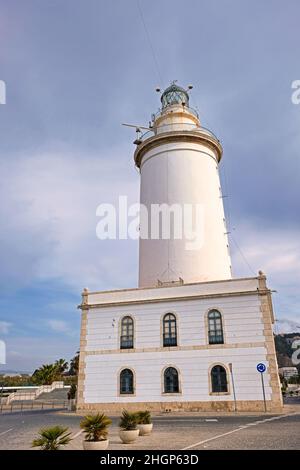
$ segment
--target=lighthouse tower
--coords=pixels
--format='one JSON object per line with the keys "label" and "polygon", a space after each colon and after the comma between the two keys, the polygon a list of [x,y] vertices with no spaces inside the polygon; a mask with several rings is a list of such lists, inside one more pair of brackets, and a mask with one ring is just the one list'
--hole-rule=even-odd
{"label": "lighthouse tower", "polygon": [[[231,267],[218,166],[222,156],[222,146],[214,134],[201,126],[197,112],[189,107],[189,96],[187,91],[173,82],[161,95],[161,109],[153,118],[151,132],[143,138],[136,141],[137,145],[134,158],[141,175],[140,202],[147,208],[148,218],[141,217],[139,255],[139,287],[147,287],[176,282],[189,283],[231,279]],[[161,207],[161,216],[169,214],[174,223],[180,223],[174,214],[173,210],[182,215],[181,237],[176,238],[175,231],[167,238],[162,236],[154,238],[151,235],[151,226],[158,221],[151,216],[154,205]],[[184,230],[187,215],[186,208],[192,212],[189,221],[193,221],[194,232],[192,236],[197,237],[198,243],[191,243],[191,232]],[[143,236],[148,231],[149,236]]]}
{"label": "lighthouse tower", "polygon": [[[218,168],[222,155],[222,148],[219,141],[212,133],[201,126],[198,114],[189,107],[188,92],[173,83],[161,95],[162,108],[152,119],[150,131],[136,139],[135,160],[141,176],[141,195],[139,287],[91,292],[86,287],[82,293],[80,350],[77,401],[77,410],[89,413],[93,410],[108,413],[119,413],[125,409],[133,411],[148,410],[156,412],[183,411],[221,412],[228,411],[281,412],[282,399],[272,327],[274,320],[271,291],[267,286],[265,275],[260,271],[256,277],[232,278],[227,236]],[[197,214],[200,207],[200,224],[197,216],[195,245],[190,231],[182,230],[182,237],[178,236],[178,215],[182,209],[184,225],[186,213],[185,208]],[[157,219],[153,215],[153,207],[160,210],[159,221],[162,225],[168,215],[172,216],[173,230],[166,234],[161,226],[157,237]],[[262,393],[262,375],[257,368],[258,363],[266,366],[263,377],[264,389]],[[104,250],[106,240],[101,240]]]}

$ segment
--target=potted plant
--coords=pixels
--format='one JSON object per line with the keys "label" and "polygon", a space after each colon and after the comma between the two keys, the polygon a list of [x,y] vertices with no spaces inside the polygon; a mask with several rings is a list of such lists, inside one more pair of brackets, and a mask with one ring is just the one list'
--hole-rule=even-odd
{"label": "potted plant", "polygon": [[128,444],[126,443],[131,443],[135,441],[139,434],[139,430],[137,428],[137,417],[136,413],[131,413],[125,410],[124,410],[120,419],[120,421],[119,425],[121,429],[120,430],[119,435],[123,443]]}
{"label": "potted plant", "polygon": [[137,427],[139,430],[139,435],[142,436],[148,435],[152,432],[153,424],[151,418],[151,413],[147,410],[143,411],[137,412]]}
{"label": "potted plant", "polygon": [[61,446],[67,445],[71,440],[71,434],[68,430],[68,428],[57,425],[49,428],[44,428],[39,431],[39,437],[33,440],[32,447],[39,447],[43,450],[59,450]]}
{"label": "potted plant", "polygon": [[80,426],[83,430],[85,434],[85,439],[83,442],[83,448],[86,450],[103,450],[107,449],[109,442],[107,438],[108,432],[108,427],[112,423],[111,419],[104,414],[97,413],[96,415],[88,415],[84,417],[80,424]]}

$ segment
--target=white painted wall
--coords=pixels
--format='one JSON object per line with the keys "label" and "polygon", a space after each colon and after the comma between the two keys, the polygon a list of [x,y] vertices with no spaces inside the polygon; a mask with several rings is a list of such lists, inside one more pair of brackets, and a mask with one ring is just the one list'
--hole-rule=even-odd
{"label": "white painted wall", "polygon": [[[84,400],[88,403],[144,401],[232,400],[232,388],[231,395],[209,396],[208,369],[214,363],[233,364],[237,397],[241,400],[262,400],[260,376],[256,369],[256,364],[263,361],[267,365],[265,348],[256,343],[264,343],[263,326],[258,295],[240,295],[242,296],[210,299],[173,300],[135,305],[102,307],[98,309],[94,308],[88,312],[87,331],[87,344],[85,351],[94,353],[86,356],[85,381],[85,391]],[[203,346],[207,345],[205,322],[205,316],[210,308],[217,308],[223,316],[225,340],[226,344],[233,344],[232,348],[209,347],[199,350],[182,350],[178,349],[147,352],[141,352],[142,348],[160,348],[162,344],[161,331],[162,316],[168,312],[174,312],[178,319],[178,347]],[[139,352],[119,351],[119,325],[121,317],[130,314],[135,320],[135,347]],[[168,364],[178,368],[181,375],[182,395],[162,395],[161,372]],[[125,367],[134,368],[136,376],[136,396],[118,396],[118,376],[120,369]],[[270,398],[271,391],[268,385],[269,379],[266,374],[266,388],[267,398]],[[172,288],[173,292],[181,290],[185,286]],[[234,347],[238,344],[245,347]],[[249,343],[255,343],[252,348]]]}
{"label": "white painted wall", "polygon": [[[262,400],[262,392],[260,374],[255,370],[255,365],[265,359],[266,352],[264,348],[247,348],[231,350],[168,351],[160,353],[122,353],[121,357],[115,354],[87,357],[85,391],[84,400],[88,403],[110,403],[182,401],[233,401],[232,389],[230,395],[209,395],[209,376],[208,371],[211,364],[216,362],[227,364],[232,361],[235,377],[236,395],[238,400]],[[163,394],[161,372],[168,365],[174,366],[180,371],[182,394]],[[129,367],[135,370],[136,380],[136,396],[118,396],[118,375],[121,367]],[[267,384],[266,391],[266,398],[271,399],[271,389]]]}

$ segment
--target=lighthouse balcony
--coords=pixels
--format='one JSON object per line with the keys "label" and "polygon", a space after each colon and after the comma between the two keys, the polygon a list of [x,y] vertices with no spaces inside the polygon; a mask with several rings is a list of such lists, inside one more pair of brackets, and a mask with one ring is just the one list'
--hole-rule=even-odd
{"label": "lighthouse balcony", "polygon": [[159,127],[159,129],[155,127],[139,136],[139,138],[135,142],[137,146],[143,143],[147,140],[156,136],[166,133],[179,131],[192,132],[196,132],[202,135],[207,136],[214,139],[218,143],[220,142],[214,133],[207,128],[200,126],[196,126],[195,124],[188,122],[183,122],[179,124],[167,124]]}

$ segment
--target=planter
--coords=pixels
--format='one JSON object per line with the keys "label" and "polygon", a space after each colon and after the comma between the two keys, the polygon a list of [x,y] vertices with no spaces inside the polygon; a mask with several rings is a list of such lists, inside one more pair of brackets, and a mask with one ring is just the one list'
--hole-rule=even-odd
{"label": "planter", "polygon": [[69,399],[68,402],[68,411],[75,411],[76,409],[76,400],[74,399]]}
{"label": "planter", "polygon": [[108,448],[109,440],[107,439],[108,440],[94,441],[83,441],[83,449],[86,450],[105,450]]}
{"label": "planter", "polygon": [[149,435],[151,432],[153,427],[153,423],[149,423],[151,424],[138,424],[137,427],[139,430],[139,435],[142,436]]}
{"label": "planter", "polygon": [[119,431],[119,435],[123,443],[127,444],[131,443],[135,441],[139,435],[139,429],[135,429],[137,430],[121,430]]}

